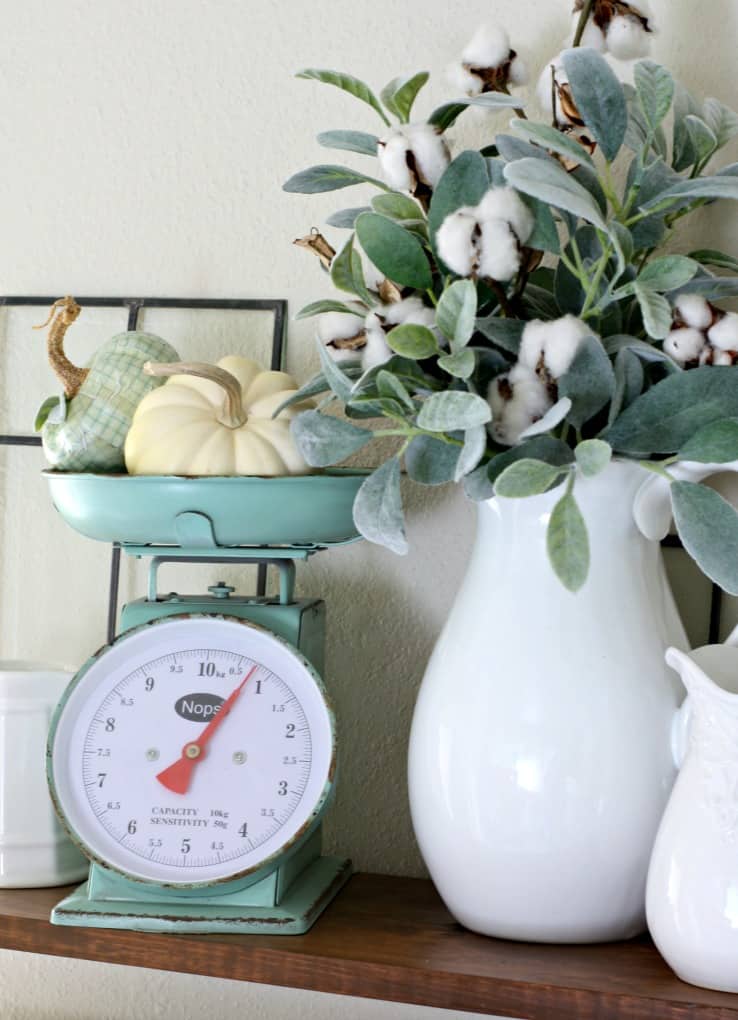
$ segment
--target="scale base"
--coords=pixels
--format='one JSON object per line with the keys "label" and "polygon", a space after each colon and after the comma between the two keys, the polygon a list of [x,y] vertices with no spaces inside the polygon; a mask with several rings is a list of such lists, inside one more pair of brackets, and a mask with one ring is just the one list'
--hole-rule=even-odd
{"label": "scale base", "polygon": [[351,862],[343,858],[324,856],[316,859],[302,871],[275,906],[255,906],[248,903],[249,889],[243,890],[243,903],[233,902],[239,897],[230,895],[227,904],[217,905],[212,896],[207,904],[200,904],[194,899],[188,902],[170,900],[163,895],[160,902],[144,902],[140,900],[125,900],[97,899],[89,894],[89,882],[82,885],[53,909],[50,922],[57,925],[146,931],[163,933],[302,934],[308,930],[352,874]]}

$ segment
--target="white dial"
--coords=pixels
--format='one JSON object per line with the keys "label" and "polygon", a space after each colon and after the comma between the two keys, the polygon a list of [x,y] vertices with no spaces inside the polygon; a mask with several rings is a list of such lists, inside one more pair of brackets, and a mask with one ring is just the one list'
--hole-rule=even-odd
{"label": "white dial", "polygon": [[61,707],[50,739],[52,784],[64,822],[91,857],[127,875],[146,881],[190,886],[228,880],[257,869],[307,830],[330,792],[335,749],[331,713],[316,674],[295,650],[265,630],[233,618],[192,616],[164,619],[125,634],[81,670]]}

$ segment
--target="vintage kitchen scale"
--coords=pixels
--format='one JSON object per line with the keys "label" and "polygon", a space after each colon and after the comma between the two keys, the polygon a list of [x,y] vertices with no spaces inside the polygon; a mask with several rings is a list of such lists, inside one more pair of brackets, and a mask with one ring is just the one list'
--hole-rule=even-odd
{"label": "vintage kitchen scale", "polygon": [[[148,594],[122,607],[119,633],[80,668],[57,708],[50,731],[47,759],[50,790],[63,825],[90,861],[89,880],[53,909],[53,924],[155,931],[297,934],[306,931],[351,874],[350,861],[321,854],[321,821],[334,789],[337,748],[333,714],[320,677],[324,658],[325,608],[322,600],[294,598],[296,563],[321,550],[358,539],[352,519],[352,502],[364,475],[350,471],[281,478],[192,478],[79,474],[50,471],[46,473],[56,509],[75,530],[135,557],[150,557]],[[261,594],[244,596],[220,581],[203,594],[158,593],[157,572],[162,562],[259,564]],[[267,565],[279,570],[279,594],[269,598],[262,589]]]}

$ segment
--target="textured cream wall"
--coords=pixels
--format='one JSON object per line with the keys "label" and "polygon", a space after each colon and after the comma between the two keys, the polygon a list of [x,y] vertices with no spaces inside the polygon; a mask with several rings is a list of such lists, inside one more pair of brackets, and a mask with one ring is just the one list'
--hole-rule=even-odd
{"label": "textured cream wall", "polygon": [[[357,190],[311,199],[281,193],[281,181],[309,163],[335,160],[312,140],[318,129],[349,127],[376,130],[372,112],[332,89],[290,77],[301,66],[336,66],[380,86],[393,75],[425,67],[437,76],[419,103],[421,111],[448,97],[440,72],[481,20],[495,16],[510,27],[514,45],[538,66],[566,33],[568,0],[467,0],[464,4],[444,2],[248,0],[0,0],[4,44],[0,68],[3,186],[0,192],[0,290],[4,293],[150,294],[200,296],[288,296],[292,310],[329,292],[315,263],[289,243],[336,208],[361,203]],[[408,510],[413,552],[403,561],[365,544],[321,557],[301,571],[301,590],[325,595],[330,607],[328,673],[342,728],[343,762],[339,798],[328,826],[329,841],[364,868],[408,874],[423,873],[407,812],[404,769],[406,740],[415,692],[426,659],[460,579],[471,536],[473,513],[457,492],[412,494]],[[70,534],[51,517],[42,485],[16,452],[0,457],[0,510],[6,535],[0,568],[0,653],[78,662],[99,642],[108,552]],[[435,1017],[436,1011],[354,1002],[323,996],[3,953],[0,957],[0,999],[3,1020],[195,1016],[310,1017]],[[661,27],[654,52],[696,90],[736,101],[738,8],[734,0],[651,0]],[[729,246],[736,227],[735,213],[724,208],[706,214],[695,240],[712,247]],[[314,362],[307,323],[290,328],[289,367],[304,377]],[[678,568],[696,628],[700,623],[706,588],[687,570]],[[31,405],[50,390],[47,373],[38,367],[28,369],[23,394]],[[18,348],[1,356],[5,406],[18,382]],[[490,123],[474,116],[455,136],[456,148],[485,136]],[[74,618],[62,610],[74,603]]]}

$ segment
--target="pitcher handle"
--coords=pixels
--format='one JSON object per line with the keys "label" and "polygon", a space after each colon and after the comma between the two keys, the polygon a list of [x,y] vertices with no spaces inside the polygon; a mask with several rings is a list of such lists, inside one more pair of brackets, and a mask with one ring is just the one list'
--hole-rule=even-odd
{"label": "pitcher handle", "polygon": [[689,732],[692,714],[692,702],[689,694],[676,711],[671,725],[671,748],[674,764],[677,770],[680,770],[685,759],[689,744]]}
{"label": "pitcher handle", "polygon": [[[661,476],[653,474],[644,481],[635,496],[633,514],[637,527],[646,538],[653,541],[661,541],[668,535],[671,524],[672,512],[669,481]],[[699,482],[712,475],[723,472],[738,473],[738,461],[720,464],[706,464],[695,462],[681,462],[668,467],[669,473],[677,480]]]}

